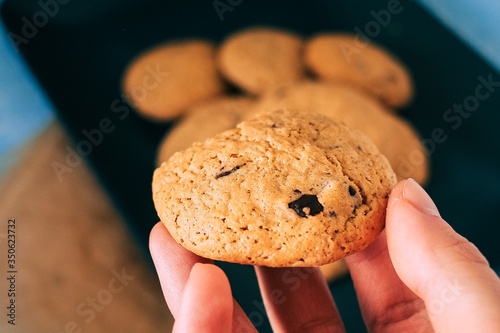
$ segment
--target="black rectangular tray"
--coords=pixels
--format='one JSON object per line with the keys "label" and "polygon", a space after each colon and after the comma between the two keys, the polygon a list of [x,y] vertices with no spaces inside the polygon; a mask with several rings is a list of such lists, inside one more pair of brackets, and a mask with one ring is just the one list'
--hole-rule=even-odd
{"label": "black rectangular tray", "polygon": [[[147,242],[150,229],[158,220],[152,203],[150,186],[157,144],[171,124],[159,125],[143,120],[134,113],[121,95],[119,83],[125,66],[132,58],[145,49],[162,41],[186,37],[201,37],[219,41],[232,31],[251,25],[271,25],[295,31],[307,37],[317,32],[334,30],[365,34],[373,40],[387,47],[407,64],[413,74],[416,86],[416,100],[400,114],[417,128],[431,153],[431,179],[427,188],[443,215],[457,231],[475,243],[493,265],[499,265],[500,253],[497,241],[500,225],[496,209],[500,195],[500,139],[497,133],[500,120],[500,95],[498,86],[486,87],[491,90],[488,98],[478,98],[476,88],[488,79],[500,83],[500,75],[414,2],[403,0],[390,17],[380,14],[392,1],[198,1],[188,0],[180,1],[126,0],[118,1],[78,0],[54,2],[59,4],[46,9],[40,6],[37,0],[25,1],[6,0],[2,6],[3,21],[20,52],[55,106],[60,120],[76,145],[81,151],[127,223],[130,230],[148,258]],[[234,287],[234,296],[258,324],[261,331],[270,331],[269,326],[260,306],[261,301],[252,267],[221,263]],[[332,285],[331,288],[349,332],[365,331],[357,305],[351,281],[347,278]],[[104,118],[111,130],[89,146],[84,132],[99,128]],[[447,140],[436,140],[433,132],[441,128]],[[462,112],[454,111],[454,106],[466,103]]]}

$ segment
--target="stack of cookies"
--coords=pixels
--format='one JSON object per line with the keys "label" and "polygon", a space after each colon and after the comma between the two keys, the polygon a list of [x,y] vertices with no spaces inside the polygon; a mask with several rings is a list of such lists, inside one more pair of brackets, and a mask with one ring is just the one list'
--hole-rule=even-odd
{"label": "stack of cookies", "polygon": [[[407,122],[397,116],[396,109],[407,105],[413,98],[413,84],[407,69],[386,50],[348,34],[324,33],[305,40],[294,33],[273,28],[255,27],[231,34],[219,45],[203,40],[186,40],[169,42],[142,53],[127,67],[122,84],[124,93],[139,113],[154,121],[176,121],[176,125],[159,144],[153,194],[159,215],[173,236],[181,245],[202,256],[225,261],[268,266],[317,266],[330,263],[323,271],[331,280],[348,270],[340,259],[367,246],[382,229],[387,195],[397,179],[412,178],[424,185],[428,176],[428,159],[417,133]],[[160,79],[151,77],[154,70],[162,72]]]}

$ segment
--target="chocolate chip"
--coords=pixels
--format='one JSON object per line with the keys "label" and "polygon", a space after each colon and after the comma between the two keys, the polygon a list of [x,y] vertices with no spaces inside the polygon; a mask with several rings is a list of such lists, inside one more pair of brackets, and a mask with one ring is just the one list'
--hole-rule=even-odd
{"label": "chocolate chip", "polygon": [[307,217],[306,212],[304,212],[304,208],[309,208],[308,215],[312,216],[316,215],[323,211],[323,206],[320,204],[316,195],[302,195],[300,198],[288,204],[288,207],[292,209],[296,212],[298,216],[305,218]]}
{"label": "chocolate chip", "polygon": [[355,196],[356,194],[356,190],[351,186],[349,186],[349,193],[351,196]]}
{"label": "chocolate chip", "polygon": [[356,147],[359,149],[357,150],[363,151],[361,147],[360,146]]}
{"label": "chocolate chip", "polygon": [[294,189],[294,193],[299,194],[301,194],[301,191],[296,189],[295,191]]}
{"label": "chocolate chip", "polygon": [[215,176],[215,180],[216,179],[227,176],[236,171],[245,165],[246,163],[245,164],[237,166],[230,170],[225,172],[223,172]]}
{"label": "chocolate chip", "polygon": [[330,217],[336,217],[337,215],[335,211],[331,211],[329,214]]}

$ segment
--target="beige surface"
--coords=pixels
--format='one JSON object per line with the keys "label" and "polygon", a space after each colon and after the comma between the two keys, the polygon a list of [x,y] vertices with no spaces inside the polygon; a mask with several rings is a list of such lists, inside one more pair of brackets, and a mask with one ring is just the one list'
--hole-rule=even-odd
{"label": "beige surface", "polygon": [[[98,184],[83,163],[65,175],[60,182],[50,164],[55,161],[64,162],[66,155],[65,148],[69,143],[57,125],[51,125],[35,142],[15,168],[1,178],[0,185],[0,266],[2,274],[0,281],[0,300],[1,310],[0,332],[162,332],[169,331],[173,321],[166,306],[156,277],[126,231],[122,222]],[[8,219],[16,219],[17,280],[16,289],[17,318],[15,328],[7,324],[5,307],[8,301],[6,293],[8,286],[5,278],[7,245],[6,238]],[[127,275],[130,279],[120,283],[115,277],[115,272]],[[96,310],[87,304],[90,297],[97,300]],[[77,330],[68,329],[76,324]]]}

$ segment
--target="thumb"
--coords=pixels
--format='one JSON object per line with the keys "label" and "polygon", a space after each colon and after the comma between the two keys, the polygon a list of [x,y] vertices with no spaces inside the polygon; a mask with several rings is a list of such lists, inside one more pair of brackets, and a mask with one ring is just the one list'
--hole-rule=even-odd
{"label": "thumb", "polygon": [[397,274],[406,285],[425,302],[428,315],[436,332],[500,332],[500,280],[490,267],[487,261],[475,246],[457,233],[442,219],[434,203],[424,190],[412,178],[399,183],[392,192],[389,201],[386,226],[389,253]]}

